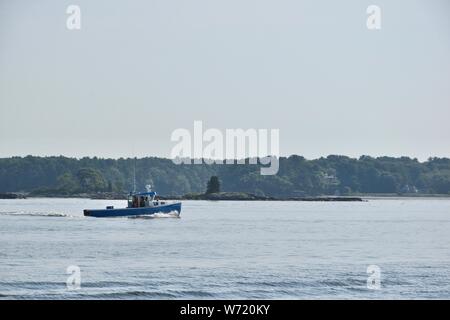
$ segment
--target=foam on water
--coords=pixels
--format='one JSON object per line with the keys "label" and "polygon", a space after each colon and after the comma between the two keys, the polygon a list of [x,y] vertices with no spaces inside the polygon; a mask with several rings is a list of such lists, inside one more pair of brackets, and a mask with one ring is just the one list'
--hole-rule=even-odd
{"label": "foam on water", "polygon": [[5,212],[0,212],[0,215],[13,216],[21,216],[42,217],[61,217],[78,218],[79,216],[72,215],[68,214],[53,212],[38,212],[18,211],[9,211]]}
{"label": "foam on water", "polygon": [[164,213],[157,213],[149,215],[145,215],[133,216],[127,217],[130,219],[145,219],[164,218],[180,218],[180,213],[177,211],[170,211],[172,212]]}

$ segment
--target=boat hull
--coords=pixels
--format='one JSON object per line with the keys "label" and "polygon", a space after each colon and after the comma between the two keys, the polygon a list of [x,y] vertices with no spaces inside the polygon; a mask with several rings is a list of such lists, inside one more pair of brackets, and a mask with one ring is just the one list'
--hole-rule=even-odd
{"label": "boat hull", "polygon": [[176,203],[166,204],[153,207],[128,208],[112,209],[88,209],[84,210],[84,215],[86,216],[102,218],[112,217],[135,216],[152,215],[158,213],[168,213],[175,212],[181,213],[181,201]]}

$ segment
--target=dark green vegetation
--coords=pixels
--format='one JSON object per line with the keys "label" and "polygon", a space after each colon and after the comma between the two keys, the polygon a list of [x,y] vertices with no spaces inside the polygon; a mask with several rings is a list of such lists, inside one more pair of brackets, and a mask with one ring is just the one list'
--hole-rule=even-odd
{"label": "dark green vegetation", "polygon": [[218,177],[216,176],[212,176],[208,182],[207,185],[206,194],[219,193],[220,191],[220,181]]}
{"label": "dark green vegetation", "polygon": [[[150,184],[163,196],[182,195],[190,193],[203,193],[206,189],[208,180],[213,176],[220,177],[220,191],[250,193],[259,197],[274,197],[283,198],[328,195],[385,194],[450,194],[450,158],[432,158],[422,163],[406,157],[398,158],[384,157],[374,158],[366,156],[355,159],[342,156],[331,156],[314,160],[307,160],[300,156],[291,156],[287,158],[280,158],[280,170],[276,176],[261,176],[258,165],[175,165],[171,160],[153,157],[136,160],[136,174],[137,190],[145,190],[145,185]],[[30,192],[35,195],[66,196],[88,193],[106,192],[110,194],[122,194],[132,189],[134,159],[110,159],[88,158],[77,159],[62,157],[29,157],[0,158],[0,193],[13,192]]]}

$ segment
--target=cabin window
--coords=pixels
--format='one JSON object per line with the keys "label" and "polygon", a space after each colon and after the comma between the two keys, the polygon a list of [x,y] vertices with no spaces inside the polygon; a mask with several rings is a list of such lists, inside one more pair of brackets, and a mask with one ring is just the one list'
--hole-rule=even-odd
{"label": "cabin window", "polygon": [[137,196],[133,196],[133,200],[132,207],[135,208],[139,207],[139,203],[138,198]]}

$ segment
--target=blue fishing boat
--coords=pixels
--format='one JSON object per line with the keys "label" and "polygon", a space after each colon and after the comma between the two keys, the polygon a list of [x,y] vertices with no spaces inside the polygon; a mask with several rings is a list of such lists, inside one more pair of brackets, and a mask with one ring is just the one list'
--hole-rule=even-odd
{"label": "blue fishing boat", "polygon": [[129,217],[138,216],[151,216],[160,213],[172,213],[179,216],[181,212],[181,202],[171,202],[163,200],[155,200],[157,193],[152,191],[137,193],[131,193],[128,197],[128,206],[125,208],[114,208],[113,206],[109,206],[104,209],[84,209],[84,216],[97,217],[116,217],[131,216]]}

